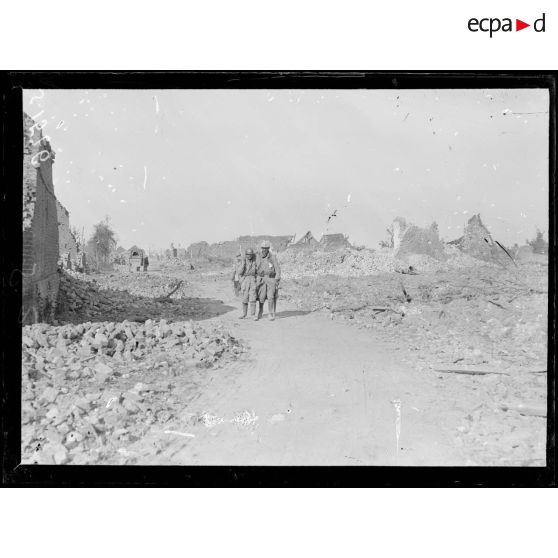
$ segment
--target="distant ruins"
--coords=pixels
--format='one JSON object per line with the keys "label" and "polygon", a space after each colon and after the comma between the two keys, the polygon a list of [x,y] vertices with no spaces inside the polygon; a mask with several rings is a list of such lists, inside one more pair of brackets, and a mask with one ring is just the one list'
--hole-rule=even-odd
{"label": "distant ruins", "polygon": [[186,257],[194,259],[220,260],[225,262],[232,261],[238,252],[247,248],[258,249],[263,240],[269,241],[274,252],[280,252],[286,249],[292,241],[293,235],[274,236],[268,235],[260,235],[256,236],[241,236],[232,241],[225,241],[212,244],[211,245],[204,241],[191,244],[186,250]]}
{"label": "distant ruins", "polygon": [[393,223],[392,227],[393,235],[393,247],[395,256],[401,259],[403,259],[412,254],[423,254],[442,261],[447,259],[443,243],[439,237],[438,227],[435,222],[428,228],[422,228],[412,224],[408,224],[403,218],[396,218]]}
{"label": "distant ruins", "polygon": [[464,231],[464,235],[450,243],[456,246],[466,253],[474,257],[482,260],[489,261],[502,257],[503,251],[494,241],[490,233],[481,220],[480,214],[475,214],[469,219]]}
{"label": "distant ruins", "polygon": [[314,237],[310,231],[309,231],[304,235],[291,246],[293,248],[314,248],[318,245],[318,241]]}
{"label": "distant ruins", "polygon": [[270,242],[272,251],[278,253],[288,250],[313,250],[332,251],[352,247],[346,236],[340,233],[323,235],[318,242],[309,230],[303,237],[295,242],[295,235],[283,235],[275,236],[269,235],[241,236],[232,241],[226,241],[210,244],[204,241],[191,244],[186,250],[186,257],[193,259],[217,260],[225,262],[229,262],[233,260],[236,254],[248,248],[252,248],[258,250],[262,241],[266,240]]}
{"label": "distant ruins", "polygon": [[320,240],[319,244],[322,249],[326,250],[335,250],[345,248],[350,248],[351,246],[346,236],[340,233],[333,234],[324,234]]}

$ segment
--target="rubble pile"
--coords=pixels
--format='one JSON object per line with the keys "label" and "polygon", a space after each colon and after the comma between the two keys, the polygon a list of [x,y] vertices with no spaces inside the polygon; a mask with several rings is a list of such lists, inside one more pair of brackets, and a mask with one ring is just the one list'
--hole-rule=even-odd
{"label": "rubble pile", "polygon": [[[113,291],[124,290],[134,296],[149,298],[158,298],[163,297],[172,292],[177,283],[175,279],[166,277],[158,274],[140,273],[121,273],[117,274],[101,275],[96,276],[94,280],[97,288],[102,291]],[[170,295],[170,298],[179,299],[187,296],[188,284],[183,280],[177,290]]]}
{"label": "rubble pile", "polygon": [[170,258],[163,260],[160,264],[161,270],[165,272],[180,270],[193,271],[202,268],[204,269],[214,267],[222,267],[226,265],[224,261],[213,259],[199,259],[195,260],[176,258]]}
{"label": "rubble pile", "polygon": [[438,384],[445,398],[455,398],[455,408],[468,410],[456,434],[456,444],[466,447],[473,465],[545,466],[545,425],[547,393],[547,266],[520,265],[516,273],[495,266],[478,265],[471,268],[417,275],[380,274],[375,276],[346,278],[335,276],[304,277],[283,282],[281,297],[296,305],[300,310],[325,312],[334,320],[342,320],[357,327],[370,329],[401,355],[402,361],[424,374],[425,381]]}
{"label": "rubble pile", "polygon": [[337,275],[342,277],[371,275],[377,273],[395,271],[396,263],[388,251],[380,251],[344,249],[329,252],[301,250],[293,250],[289,249],[278,257],[282,268],[282,277],[290,278],[310,277],[324,275]]}
{"label": "rubble pile", "polygon": [[82,274],[68,270],[59,271],[60,281],[57,309],[57,317],[68,316],[79,314],[80,319],[90,319],[108,310],[113,306],[115,301],[109,295],[101,293],[94,285],[94,281],[84,274],[82,279],[79,278]]}
{"label": "rubble pile", "polygon": [[126,319],[142,322],[149,319],[162,318],[173,320],[203,319],[221,314],[226,308],[218,301],[210,301],[192,296],[187,283],[180,279],[152,274],[136,274],[132,273],[104,275],[99,274],[94,277],[76,272],[65,270],[60,272],[61,282],[57,307],[57,323],[79,323],[88,320],[121,322]]}
{"label": "rubble pile", "polygon": [[457,247],[446,245],[444,249],[444,262],[424,254],[412,254],[406,253],[404,259],[399,259],[391,249],[386,248],[375,251],[367,249],[358,250],[352,249],[329,252],[293,250],[288,250],[279,256],[279,260],[282,266],[282,273],[285,278],[315,277],[325,275],[336,275],[342,277],[360,277],[406,270],[410,264],[419,273],[446,272],[456,269],[478,266],[480,262],[476,259],[460,251]]}
{"label": "rubble pile", "polygon": [[129,463],[131,458],[125,447],[141,439],[152,426],[163,425],[179,419],[184,410],[184,399],[175,393],[174,377],[186,375],[190,378],[238,358],[246,349],[221,327],[206,328],[191,322],[167,322],[163,320],[149,321],[142,324],[125,321],[120,323],[106,322],[58,326],[39,324],[24,327],[22,341],[22,457],[24,463],[59,464],[106,463]]}
{"label": "rubble pile", "polygon": [[546,277],[545,273],[533,274],[528,271],[517,277],[492,266],[479,266],[460,271],[436,272],[435,274],[399,276],[384,274],[373,277],[344,278],[332,276],[296,279],[283,285],[282,296],[294,302],[303,310],[324,311],[336,318],[347,319],[363,327],[398,328],[398,338],[420,350],[420,359],[430,363],[492,364],[499,367],[514,366],[546,366]]}

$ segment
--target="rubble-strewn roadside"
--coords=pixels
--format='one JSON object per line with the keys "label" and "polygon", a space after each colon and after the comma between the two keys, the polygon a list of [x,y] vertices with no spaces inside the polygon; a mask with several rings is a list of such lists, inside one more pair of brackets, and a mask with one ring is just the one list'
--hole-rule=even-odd
{"label": "rubble-strewn roadside", "polygon": [[297,279],[283,283],[281,296],[293,301],[303,310],[319,310],[329,313],[332,318],[346,319],[360,326],[385,329],[403,343],[420,343],[425,351],[424,360],[440,363],[482,364],[486,362],[503,367],[507,364],[539,366],[546,361],[546,271],[542,270],[516,278],[495,268],[480,266],[466,270],[424,275],[385,274],[372,277],[342,278],[331,276]]}
{"label": "rubble-strewn roadside", "polygon": [[547,331],[547,265],[531,264],[507,269],[478,264],[475,268],[414,275],[386,274],[364,277],[315,276],[283,281],[281,296],[303,310],[319,311],[358,327],[373,329],[389,342],[396,342],[399,350],[404,351],[408,364],[425,374],[437,375],[444,385],[458,384],[459,390],[440,393],[442,397],[456,396],[470,389],[482,393],[485,402],[483,407],[471,410],[456,436],[460,444],[467,444],[474,456],[476,464],[494,464],[495,460],[504,464],[544,464],[546,422],[544,417],[546,406]]}
{"label": "rubble-strewn roadside", "polygon": [[363,249],[359,250],[353,249],[338,250],[330,252],[316,251],[287,250],[278,257],[282,267],[282,273],[285,278],[295,278],[326,275],[336,275],[342,277],[361,277],[404,270],[410,265],[422,272],[447,271],[477,266],[480,261],[464,253],[454,246],[445,245],[446,261],[439,261],[425,254],[408,254],[403,259],[395,257],[392,249],[383,249],[375,250]]}
{"label": "rubble-strewn roadside", "polygon": [[185,280],[151,273],[116,273],[108,275],[99,274],[91,276],[74,272],[60,271],[60,289],[58,301],[57,318],[59,323],[80,323],[87,320],[120,322],[126,319],[133,321],[145,321],[149,319],[163,318],[173,320],[205,319],[219,315],[229,310],[221,301],[197,298],[193,295],[191,287]]}
{"label": "rubble-strewn roadside", "polygon": [[[58,326],[39,324],[23,327],[22,368],[22,458],[24,463],[57,464],[114,463],[134,463],[134,458],[126,448],[143,437],[152,426],[174,424],[184,417],[186,403],[185,396],[177,397],[176,388],[193,385],[214,368],[236,359],[246,351],[245,347],[221,327],[203,327],[192,322],[148,321],[143,323],[125,321],[120,323],[108,322]],[[154,454],[162,450],[161,446],[147,449]]]}

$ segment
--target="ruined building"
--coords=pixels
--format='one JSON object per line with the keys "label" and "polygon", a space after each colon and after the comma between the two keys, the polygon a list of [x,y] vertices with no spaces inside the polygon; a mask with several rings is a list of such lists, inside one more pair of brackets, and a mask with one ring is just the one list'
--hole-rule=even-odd
{"label": "ruined building", "polygon": [[451,242],[463,251],[473,257],[487,261],[492,261],[501,259],[503,255],[503,250],[497,246],[488,230],[483,223],[479,214],[475,214],[469,219],[464,231],[464,235],[458,239]]}
{"label": "ruined building", "polygon": [[272,250],[276,253],[285,250],[289,245],[292,239],[292,235],[282,235],[278,236],[266,235],[260,235],[256,236],[240,236],[237,241],[243,248],[251,247],[258,250],[263,240],[270,242]]}
{"label": "ruined building", "polygon": [[141,248],[134,244],[130,249],[127,250],[126,254],[128,258],[128,262],[129,268],[132,271],[138,272],[142,270],[143,266],[143,262],[145,255],[145,251]]}
{"label": "ruined building", "polygon": [[78,261],[78,245],[76,239],[70,229],[69,212],[57,199],[57,212],[59,244],[59,257],[63,266],[71,269]]}
{"label": "ruined building", "polygon": [[344,248],[350,248],[351,246],[346,236],[340,233],[336,233],[332,234],[324,234],[320,240],[319,244],[322,249],[329,250],[334,250]]}
{"label": "ruined building", "polygon": [[245,236],[241,236],[232,241],[225,241],[212,244],[211,245],[204,241],[191,244],[186,250],[186,256],[195,259],[200,259],[217,260],[225,262],[232,262],[237,253],[248,248],[252,248],[258,250],[262,241],[266,240],[270,242],[272,249],[275,253],[285,250],[292,240],[292,235],[276,236],[267,235],[251,236]]}
{"label": "ruined building", "polygon": [[447,259],[443,244],[439,237],[437,224],[433,223],[429,228],[422,228],[412,224],[408,224],[403,218],[397,217],[392,224],[393,242],[394,255],[399,258],[404,259],[412,254],[423,254],[442,261]]}
{"label": "ruined building", "polygon": [[44,138],[38,123],[34,122],[25,112],[23,118],[24,133],[23,182],[23,254],[22,277],[22,313],[21,320],[23,324],[45,321],[49,321],[53,318],[57,299],[59,284],[58,266],[59,252],[58,210],[52,179],[52,167],[55,155],[48,141]]}
{"label": "ruined building", "polygon": [[318,244],[318,242],[310,231],[309,231],[291,246],[299,248],[302,247],[315,248]]}

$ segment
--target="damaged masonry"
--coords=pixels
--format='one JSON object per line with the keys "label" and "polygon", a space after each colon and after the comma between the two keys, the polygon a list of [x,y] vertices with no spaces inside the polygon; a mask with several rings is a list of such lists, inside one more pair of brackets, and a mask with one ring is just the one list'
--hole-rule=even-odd
{"label": "damaged masonry", "polygon": [[[520,246],[502,242],[493,217],[481,202],[448,241],[433,218],[409,221],[402,205],[400,217],[382,215],[388,238],[359,244],[352,233],[351,194],[344,206],[318,200],[315,217],[302,211],[303,200],[280,207],[279,194],[244,196],[242,188],[223,188],[229,214],[218,207],[215,188],[172,203],[163,217],[157,213],[149,187],[156,182],[155,164],[137,160],[121,163],[141,170],[129,195],[110,197],[123,181],[120,160],[109,163],[111,190],[104,169],[101,177],[107,199],[116,199],[120,213],[97,210],[92,227],[69,191],[89,184],[53,184],[57,164],[66,163],[66,149],[56,156],[56,142],[24,113],[22,364],[22,462],[26,464],[201,465],[280,465],[543,466],[546,461],[548,247],[542,238]],[[165,133],[165,95],[157,100],[158,135]],[[166,243],[158,247],[151,237],[161,229]],[[179,223],[200,227],[183,236]],[[254,306],[255,314],[241,315],[243,304]],[[202,207],[212,207],[203,220],[195,220]],[[167,195],[162,177],[155,197]],[[240,155],[229,176],[243,169]],[[146,164],[150,166],[147,188],[143,182]],[[134,234],[123,229],[127,217]]]}

